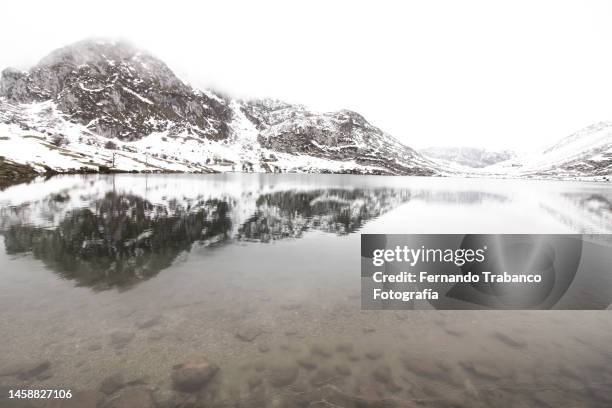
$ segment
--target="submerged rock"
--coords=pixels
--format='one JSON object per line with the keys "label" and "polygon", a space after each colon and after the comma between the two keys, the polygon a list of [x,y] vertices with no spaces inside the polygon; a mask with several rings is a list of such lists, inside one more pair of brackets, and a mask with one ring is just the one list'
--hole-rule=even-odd
{"label": "submerged rock", "polygon": [[518,348],[516,349],[525,348],[527,345],[526,341],[519,339],[515,336],[510,336],[504,333],[500,332],[496,332],[491,336],[496,339],[502,343],[513,348]]}
{"label": "submerged rock", "polygon": [[465,335],[466,331],[463,328],[446,326],[442,329],[446,332],[445,333],[451,336],[457,337],[461,337]]}
{"label": "submerged rock", "polygon": [[7,376],[13,376],[18,378],[22,380],[27,380],[31,379],[35,377],[45,376],[48,372],[51,366],[50,362],[45,360],[41,362],[24,362],[8,365],[0,368],[0,377]]}
{"label": "submerged rock", "polygon": [[478,377],[485,379],[491,380],[495,380],[500,378],[504,376],[500,371],[499,367],[491,363],[483,361],[466,361],[459,364],[467,371]]}
{"label": "submerged rock", "polygon": [[302,357],[297,360],[297,362],[300,366],[301,367],[308,370],[313,370],[317,368],[318,366],[317,362],[312,358],[310,357]]}
{"label": "submerged rock", "polygon": [[98,392],[94,390],[84,390],[82,391],[74,391],[71,399],[64,399],[50,400],[48,405],[44,408],[98,408],[100,404],[104,397]]}
{"label": "submerged rock", "polygon": [[50,370],[44,370],[44,371],[38,374],[35,378],[39,381],[43,381],[48,379],[52,377],[53,375],[52,371]]}
{"label": "submerged rock", "polygon": [[148,339],[152,341],[156,341],[160,340],[165,337],[165,335],[164,333],[159,331],[154,330],[152,331],[151,331],[148,337]]}
{"label": "submerged rock", "polygon": [[219,369],[217,365],[204,358],[200,358],[178,365],[173,368],[172,377],[173,384],[176,389],[185,392],[196,392],[205,386],[215,375]]}
{"label": "submerged rock", "polygon": [[248,379],[248,381],[249,389],[252,390],[262,385],[263,383],[262,378],[259,376],[253,376]]}
{"label": "submerged rock", "polygon": [[256,361],[253,365],[254,370],[257,372],[261,372],[265,371],[266,367],[266,365],[264,361],[260,360],[258,361]]}
{"label": "submerged rock", "polygon": [[111,333],[111,346],[117,349],[123,348],[133,340],[135,334],[131,332],[116,331],[116,332]]}
{"label": "submerged rock", "polygon": [[362,331],[364,332],[362,333],[371,333],[375,332],[376,329],[375,328],[370,326],[365,326],[367,327],[363,327]]}
{"label": "submerged rock", "polygon": [[430,379],[440,379],[446,376],[450,368],[443,365],[433,359],[412,358],[408,357],[403,357],[401,361],[405,369],[412,372],[418,376]]}
{"label": "submerged rock", "polygon": [[162,321],[161,316],[157,315],[159,316],[150,317],[150,318],[143,319],[135,323],[135,326],[139,329],[145,329],[153,327],[157,325]]}
{"label": "submerged rock", "polygon": [[395,381],[390,367],[386,366],[380,366],[373,371],[372,375],[375,380],[385,385],[388,390],[392,392],[398,392],[402,389]]}
{"label": "submerged rock", "polygon": [[91,352],[97,351],[102,349],[102,345],[101,345],[98,343],[94,343],[90,345],[87,348],[88,351],[93,351]]}
{"label": "submerged rock", "polygon": [[364,382],[362,381],[357,384],[355,388],[355,392],[357,397],[367,400],[375,400],[379,398],[379,388],[376,384],[369,382]]}
{"label": "submerged rock", "polygon": [[341,353],[352,353],[354,349],[353,344],[349,343],[339,343],[336,347],[336,351],[340,352]]}
{"label": "submerged rock", "polygon": [[251,342],[257,337],[264,332],[259,328],[251,326],[247,326],[239,329],[236,333],[236,337],[241,340],[247,342]]}
{"label": "submerged rock", "polygon": [[[356,395],[352,395],[343,391],[336,386],[332,385],[325,385],[313,391],[309,397],[310,401],[313,401],[307,406],[310,408],[339,407],[354,408],[374,408],[376,405],[369,405],[369,401]],[[380,405],[380,407],[387,407],[384,405]]]}
{"label": "submerged rock", "polygon": [[336,374],[332,371],[326,368],[322,368],[316,372],[310,380],[310,384],[315,387],[319,387],[328,384],[332,382],[337,378]]}
{"label": "submerged rock", "polygon": [[280,307],[284,310],[290,311],[294,311],[299,309],[303,307],[303,305],[299,303],[294,303],[290,303],[284,304]]}
{"label": "submerged rock", "polygon": [[287,386],[292,384],[296,381],[299,374],[299,370],[296,365],[288,364],[279,364],[271,367],[268,371],[268,379],[271,385],[278,387],[282,387]]}
{"label": "submerged rock", "polygon": [[311,354],[322,357],[327,358],[331,357],[332,356],[332,352],[330,348],[326,346],[320,344],[316,344],[312,346],[311,350]]}
{"label": "submerged rock", "polygon": [[124,390],[116,397],[107,402],[103,407],[106,408],[153,408],[155,404],[150,390],[142,387],[130,388]]}
{"label": "submerged rock", "polygon": [[107,377],[103,380],[100,387],[100,391],[107,395],[110,395],[114,393],[125,386],[125,379],[123,375],[119,373]]}
{"label": "submerged rock", "polygon": [[375,369],[372,374],[374,379],[382,383],[388,383],[392,381],[392,376],[391,369],[387,366],[382,366]]}
{"label": "submerged rock", "polygon": [[349,353],[347,356],[348,360],[353,361],[351,362],[356,362],[362,359],[361,358],[357,353]]}
{"label": "submerged rock", "polygon": [[365,355],[368,359],[372,360],[376,360],[382,357],[383,355],[382,351],[376,350],[370,350],[365,353]]}
{"label": "submerged rock", "polygon": [[343,364],[339,364],[334,367],[334,368],[337,373],[343,376],[347,376],[351,375],[352,371],[348,365]]}

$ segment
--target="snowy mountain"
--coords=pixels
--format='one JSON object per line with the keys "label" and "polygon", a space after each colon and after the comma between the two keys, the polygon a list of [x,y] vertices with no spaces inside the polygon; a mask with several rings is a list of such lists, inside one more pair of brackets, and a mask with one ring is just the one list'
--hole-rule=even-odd
{"label": "snowy mountain", "polygon": [[250,122],[254,123],[259,133],[258,140],[262,148],[281,153],[295,155],[303,154],[323,160],[338,161],[372,169],[385,169],[394,174],[429,175],[439,174],[439,166],[369,123],[359,114],[346,110],[328,113],[312,113],[302,106],[287,104],[279,101],[259,100],[245,103],[240,107]]}
{"label": "snowy mountain", "polygon": [[603,122],[589,127],[534,155],[517,157],[512,151],[490,151],[474,148],[431,148],[417,152],[371,124],[362,116],[352,111],[314,112],[303,106],[270,99],[252,100],[237,100],[213,91],[197,89],[179,79],[163,61],[126,43],[97,40],[86,40],[54,51],[26,72],[6,68],[0,78],[0,181],[27,179],[41,173],[103,172],[124,171],[151,172],[291,172],[508,177],[538,177],[604,179],[612,173],[612,122]]}
{"label": "snowy mountain", "polygon": [[515,152],[509,150],[493,151],[479,148],[461,147],[429,147],[418,151],[424,156],[435,160],[447,162],[451,165],[456,164],[467,167],[476,168],[482,168],[493,165],[497,163],[509,160],[517,156]]}
{"label": "snowy mountain", "polygon": [[241,101],[207,90],[196,89],[180,80],[162,61],[125,43],[93,40],[87,40],[54,51],[27,72],[5,69],[0,80],[0,146],[2,163],[13,166],[26,165],[35,172],[158,171],[202,172],[242,171],[438,175],[444,173],[439,166],[369,123],[357,113],[348,111],[324,113],[312,112],[304,107],[271,100]]}
{"label": "snowy mountain", "polygon": [[563,139],[557,143],[536,153],[509,160],[485,169],[494,174],[501,174],[526,177],[551,177],[571,179],[576,178],[609,179],[612,174],[612,122],[601,122],[585,128]]}

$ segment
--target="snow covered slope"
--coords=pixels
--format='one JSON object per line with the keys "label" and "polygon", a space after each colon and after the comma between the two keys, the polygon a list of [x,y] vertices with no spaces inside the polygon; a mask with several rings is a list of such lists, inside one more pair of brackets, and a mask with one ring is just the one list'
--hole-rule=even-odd
{"label": "snow covered slope", "polygon": [[180,80],[162,61],[125,43],[92,40],[77,43],[53,52],[27,72],[5,69],[0,80],[0,151],[5,160],[30,166],[37,172],[138,171],[221,172],[225,171],[306,172],[431,175],[444,173],[437,165],[370,124],[360,115],[347,111],[320,113],[310,111],[303,107],[270,100],[239,101],[208,90],[198,90]]}
{"label": "snow covered slope", "polygon": [[573,179],[609,179],[612,175],[612,122],[600,122],[585,128],[563,139],[554,145],[534,154],[516,158],[485,169],[489,173],[527,177],[551,177]]}
{"label": "snow covered slope", "polygon": [[422,155],[433,160],[447,162],[451,165],[456,164],[467,167],[474,168],[482,168],[493,165],[497,163],[509,160],[516,157],[516,153],[508,150],[493,151],[480,148],[460,147],[433,147],[419,150]]}

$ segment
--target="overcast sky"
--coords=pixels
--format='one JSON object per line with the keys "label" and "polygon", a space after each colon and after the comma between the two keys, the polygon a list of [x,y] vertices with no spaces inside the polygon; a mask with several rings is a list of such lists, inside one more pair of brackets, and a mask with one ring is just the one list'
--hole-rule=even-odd
{"label": "overcast sky", "polygon": [[238,97],[272,97],[304,104],[316,110],[352,109],[413,148],[453,145],[522,149],[549,144],[594,122],[612,119],[612,1],[516,1],[423,0],[419,1],[222,1],[148,2],[108,0],[97,2],[55,1],[6,2],[0,6],[0,67],[27,68],[55,48],[92,36],[126,39],[163,59],[183,78],[198,86],[212,87]]}

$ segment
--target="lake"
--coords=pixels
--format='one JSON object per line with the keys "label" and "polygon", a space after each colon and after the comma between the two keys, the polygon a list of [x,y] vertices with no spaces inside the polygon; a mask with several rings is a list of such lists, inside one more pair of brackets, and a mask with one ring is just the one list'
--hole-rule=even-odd
{"label": "lake", "polygon": [[[0,390],[3,397],[12,389],[71,389],[84,407],[96,400],[110,407],[150,406],[173,407],[358,407],[612,406],[612,315],[606,311],[363,311],[360,305],[360,233],[612,233],[612,184],[580,182],[333,175],[269,174],[166,175],[120,174],[59,176],[5,188],[0,194]],[[219,369],[193,390],[177,389],[177,373],[185,362],[201,368],[203,359]],[[3,399],[2,406],[30,406]],[[41,401],[33,401],[31,406],[45,406]]]}

